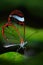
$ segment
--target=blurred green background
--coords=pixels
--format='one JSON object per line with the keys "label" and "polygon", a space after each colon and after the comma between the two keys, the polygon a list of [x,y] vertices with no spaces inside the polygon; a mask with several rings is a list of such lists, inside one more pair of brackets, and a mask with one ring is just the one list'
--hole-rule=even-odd
{"label": "blurred green background", "polygon": [[[38,22],[36,26],[40,23],[42,23],[43,22],[43,0],[27,0],[27,1],[26,0],[0,0],[0,41],[2,41],[2,33],[1,34],[2,26],[4,24],[7,22],[7,18],[10,12],[15,9],[20,9],[20,8],[23,9],[23,12],[24,12],[24,10],[28,10],[26,11],[27,14],[27,11],[28,11],[28,12],[30,16],[29,17],[28,20],[26,19],[26,22],[31,22],[31,25],[32,25],[32,22],[33,24],[35,23],[36,24],[36,22],[33,22],[33,20],[31,20],[32,19],[36,20]],[[15,52],[9,52],[9,53],[5,53],[5,54],[0,55],[0,65],[7,65],[8,64],[8,65],[14,65],[15,64],[15,65],[20,65],[21,64],[21,65],[24,65],[25,64],[25,65],[38,65],[39,64],[39,65],[43,65],[43,52],[41,52],[35,56],[29,57],[27,59],[26,57],[18,53],[15,53]],[[43,42],[43,29],[38,29],[39,28],[36,29],[28,26],[28,28],[26,28],[26,30],[27,32],[26,32],[26,37],[28,39],[28,41],[30,40],[30,42],[32,42],[32,41],[39,41],[39,42],[41,41],[41,42]],[[31,38],[29,38],[29,37],[32,33],[37,32],[37,33],[31,36]],[[34,43],[31,43],[29,45],[34,46],[35,44]],[[38,18],[38,21],[36,19]],[[24,15],[26,15],[25,13]],[[27,19],[27,16],[26,16]],[[42,43],[39,43],[42,44]],[[30,20],[29,19],[30,18]],[[39,27],[41,26],[41,25]],[[36,44],[38,44],[36,43]],[[34,18],[35,17],[35,18]],[[29,20],[29,21],[28,20]],[[40,21],[39,20],[40,20]],[[42,24],[43,25],[43,24]],[[35,26],[35,25],[34,25]],[[27,37],[28,37],[28,38]]]}
{"label": "blurred green background", "polygon": [[38,16],[43,17],[43,0],[26,0],[28,1],[24,0],[26,1],[22,0],[6,0],[8,1],[4,0],[1,0],[0,3],[0,11],[6,11],[12,9],[14,9],[18,7],[22,6],[26,8],[28,8],[26,9],[30,11],[29,12],[33,15],[34,15]]}

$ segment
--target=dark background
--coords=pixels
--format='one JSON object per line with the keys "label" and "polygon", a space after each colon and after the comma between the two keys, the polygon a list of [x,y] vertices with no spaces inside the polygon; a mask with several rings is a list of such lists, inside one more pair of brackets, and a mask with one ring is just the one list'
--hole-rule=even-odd
{"label": "dark background", "polygon": [[17,9],[21,10],[24,14],[25,19],[26,23],[27,24],[29,24],[27,25],[35,28],[43,28],[43,0],[32,0],[34,1],[30,0],[25,1],[27,0],[0,0],[0,20],[7,20],[9,13],[15,9]]}

